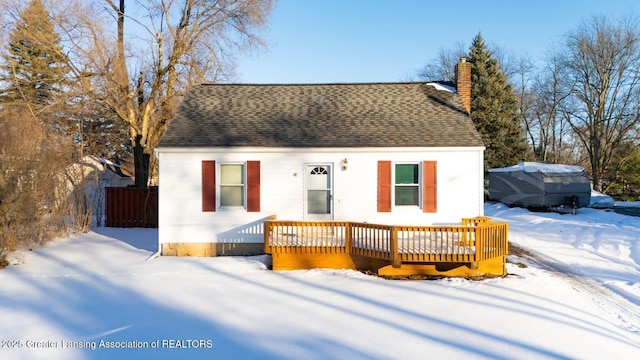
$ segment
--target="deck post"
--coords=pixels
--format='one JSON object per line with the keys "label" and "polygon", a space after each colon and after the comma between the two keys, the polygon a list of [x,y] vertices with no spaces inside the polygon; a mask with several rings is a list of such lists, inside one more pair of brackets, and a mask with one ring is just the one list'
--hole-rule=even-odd
{"label": "deck post", "polygon": [[475,254],[475,261],[477,262],[485,260],[485,252],[487,240],[488,226],[485,224],[479,224],[475,227],[476,235],[476,240],[475,245],[476,249]]}
{"label": "deck post", "polygon": [[345,241],[346,253],[349,254],[351,253],[352,242],[351,223],[352,222],[346,222],[345,225]]}
{"label": "deck post", "polygon": [[392,266],[395,268],[400,268],[401,266],[401,262],[398,245],[398,232],[395,226],[391,226],[389,227],[391,238],[390,249]]}
{"label": "deck post", "polygon": [[264,244],[264,250],[265,254],[270,254],[270,242],[269,244],[270,234],[272,229],[270,221],[269,220],[263,222]]}

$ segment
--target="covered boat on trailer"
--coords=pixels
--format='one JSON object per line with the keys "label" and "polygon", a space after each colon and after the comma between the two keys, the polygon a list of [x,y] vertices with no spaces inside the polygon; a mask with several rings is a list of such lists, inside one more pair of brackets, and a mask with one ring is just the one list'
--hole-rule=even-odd
{"label": "covered boat on trailer", "polygon": [[570,165],[537,163],[533,162],[523,162],[513,166],[488,170],[489,186],[489,199],[513,206],[519,206],[531,208],[558,208],[565,207],[576,208],[589,206],[591,191],[590,181],[583,167]]}

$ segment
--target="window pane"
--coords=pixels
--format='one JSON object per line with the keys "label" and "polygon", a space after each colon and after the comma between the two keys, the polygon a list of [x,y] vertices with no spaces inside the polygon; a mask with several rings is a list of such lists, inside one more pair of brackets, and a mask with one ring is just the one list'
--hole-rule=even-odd
{"label": "window pane", "polygon": [[244,184],[244,178],[243,180],[244,173],[242,164],[229,164],[225,165],[221,165],[221,184]]}
{"label": "window pane", "polygon": [[418,164],[395,164],[395,184],[418,184]]}
{"label": "window pane", "polygon": [[240,186],[221,186],[220,189],[221,192],[220,199],[221,206],[244,206],[244,187]]}
{"label": "window pane", "polygon": [[395,186],[395,205],[418,205],[419,199],[419,194],[417,186]]}
{"label": "window pane", "polygon": [[223,164],[220,168],[220,206],[244,206],[244,164]]}
{"label": "window pane", "polygon": [[308,190],[307,202],[308,210],[308,214],[329,214],[330,210],[329,206],[330,206],[329,196],[330,192],[326,190]]}

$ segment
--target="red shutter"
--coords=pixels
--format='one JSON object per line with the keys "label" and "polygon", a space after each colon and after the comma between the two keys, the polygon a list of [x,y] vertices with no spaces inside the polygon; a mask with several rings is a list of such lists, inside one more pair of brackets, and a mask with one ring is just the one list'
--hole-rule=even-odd
{"label": "red shutter", "polygon": [[247,161],[247,212],[260,212],[260,161]]}
{"label": "red shutter", "polygon": [[437,212],[437,174],[436,170],[437,166],[437,161],[423,161],[423,212]]}
{"label": "red shutter", "polygon": [[209,212],[216,211],[216,166],[215,161],[202,161],[202,212]]}
{"label": "red shutter", "polygon": [[391,161],[378,161],[378,193],[377,212],[391,212],[392,188]]}

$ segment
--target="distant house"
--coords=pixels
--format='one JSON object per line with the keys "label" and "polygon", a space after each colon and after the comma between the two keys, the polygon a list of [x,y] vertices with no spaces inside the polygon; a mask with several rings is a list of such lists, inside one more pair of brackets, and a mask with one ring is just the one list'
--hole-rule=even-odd
{"label": "distant house", "polygon": [[483,216],[483,143],[469,116],[470,86],[470,65],[462,62],[457,68],[458,75],[457,92],[435,83],[287,84],[274,85],[228,84],[206,84],[193,87],[187,95],[156,150],[159,161],[159,240],[163,255],[184,255],[257,254],[263,251],[262,222],[272,215],[289,220],[338,220],[388,224],[414,224],[418,225],[459,223],[462,217]]}
{"label": "distant house", "polygon": [[79,161],[65,168],[64,175],[70,183],[72,182],[77,184],[82,180],[96,186],[107,187],[124,187],[133,185],[133,165],[131,160],[119,159],[106,159],[101,157],[90,155],[86,155]]}
{"label": "distant house", "polygon": [[99,157],[91,156],[95,159],[103,166],[103,170],[98,172],[100,180],[110,187],[123,187],[132,186],[134,182],[134,166],[132,158],[126,159],[106,159]]}
{"label": "distant house", "polygon": [[[103,217],[104,207],[104,196],[106,187],[125,187],[134,185],[133,176],[133,166],[132,161],[123,159],[117,159],[113,160],[91,155],[86,155],[80,160],[66,167],[60,172],[57,189],[57,199],[62,202],[66,202],[75,207],[79,206],[86,207],[94,215],[99,224]],[[86,210],[76,209],[83,212]]]}

